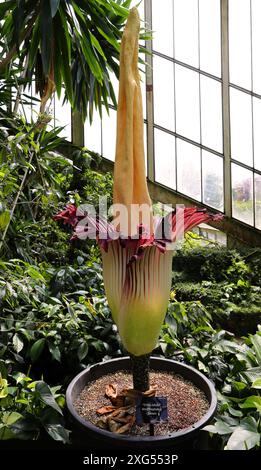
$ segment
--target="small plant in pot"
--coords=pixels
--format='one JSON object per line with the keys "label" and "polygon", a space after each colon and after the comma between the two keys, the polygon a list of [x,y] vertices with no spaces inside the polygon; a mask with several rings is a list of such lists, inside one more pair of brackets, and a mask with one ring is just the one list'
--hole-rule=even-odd
{"label": "small plant in pot", "polygon": [[[99,216],[93,217],[86,211],[71,205],[54,217],[74,226],[73,238],[83,239],[87,237],[96,239],[100,246],[103,263],[103,274],[106,294],[110,308],[124,346],[130,357],[110,361],[92,367],[78,375],[69,386],[67,393],[67,404],[72,414],[88,431],[105,440],[111,439],[118,442],[142,445],[159,440],[162,444],[194,432],[208,422],[215,412],[216,402],[215,392],[211,383],[200,373],[188,366],[164,359],[149,358],[155,347],[167,308],[171,285],[172,257],[176,241],[188,230],[203,222],[220,219],[221,215],[212,214],[203,209],[192,207],[170,212],[163,218],[152,217],[152,205],[147,186],[144,157],[142,100],[138,67],[138,44],[140,23],[137,9],[133,8],[130,12],[121,42],[119,96],[118,101],[116,154],[114,171],[113,218],[112,224]],[[167,411],[169,407],[169,420],[167,421]]]}

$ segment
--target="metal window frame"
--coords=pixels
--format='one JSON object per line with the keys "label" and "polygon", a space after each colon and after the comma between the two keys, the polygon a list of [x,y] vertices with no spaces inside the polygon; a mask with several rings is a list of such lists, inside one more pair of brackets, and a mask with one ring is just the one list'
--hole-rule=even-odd
{"label": "metal window frame", "polygon": [[[252,165],[242,163],[234,158],[230,149],[230,168],[232,168],[232,163],[237,165],[248,170],[252,172],[252,183],[253,205],[253,227],[256,228],[256,206],[255,183],[255,175],[261,175],[261,171],[255,168],[255,158],[254,135],[254,110],[253,112],[254,102],[253,104],[254,97],[261,99],[261,95],[254,92],[253,87],[253,41],[252,20],[253,16],[252,7],[252,0],[249,0],[250,12],[250,36],[251,46],[250,50],[251,62],[251,90],[246,89],[231,82],[228,75],[228,95],[230,88],[236,89],[242,93],[247,94],[251,96],[251,113],[252,141]],[[229,0],[220,0],[225,4],[226,13],[227,29],[229,33]],[[229,65],[229,36],[227,37],[228,59],[228,67]],[[232,185],[231,187],[231,200],[232,198]],[[232,199],[231,201],[231,212],[232,210]],[[231,145],[231,138],[230,140],[230,147]],[[233,218],[233,211],[231,215]]]}
{"label": "metal window frame", "polygon": [[[200,69],[200,63],[198,68],[169,57],[161,53],[153,51],[153,47],[152,40],[146,40],[146,48],[148,52],[146,59],[146,111],[147,133],[147,175],[152,198],[161,202],[172,203],[184,203],[188,205],[194,204],[207,206],[206,205],[183,194],[176,190],[165,187],[155,180],[154,128],[164,131],[200,148],[202,161],[202,149],[223,158],[224,165],[223,168],[224,182],[223,187],[224,213],[227,217],[224,222],[220,222],[217,227],[227,232],[228,240],[234,238],[243,243],[255,244],[261,246],[260,230],[239,220],[232,217],[232,193],[231,170],[232,162],[252,171],[254,185],[254,173],[261,175],[261,171],[249,166],[236,161],[231,158],[230,112],[230,87],[232,87],[249,94],[253,97],[261,98],[258,94],[231,83],[230,84],[229,78],[229,0],[220,0],[221,36],[221,78]],[[223,154],[204,145],[203,146],[200,138],[200,143],[194,141],[162,127],[154,123],[153,96],[153,75],[152,71],[153,59],[152,53],[158,56],[171,61],[175,64],[183,66],[191,70],[199,73],[199,84],[201,75],[215,80],[221,83],[222,95],[222,122],[223,144]],[[79,145],[84,145],[84,126],[78,113],[72,113],[72,142]],[[144,0],[145,22],[148,29],[152,30],[152,0]],[[103,158],[104,162],[100,167],[104,170],[113,169],[113,163]],[[253,200],[253,209],[255,212],[255,200]],[[177,167],[176,169],[176,189],[177,187]],[[176,96],[174,87],[174,102]],[[177,166],[177,154],[175,166]],[[203,201],[203,190],[201,197]],[[202,162],[201,163],[201,174],[202,172]]]}
{"label": "metal window frame", "polygon": [[[202,111],[201,88],[201,76],[204,76],[213,80],[214,80],[222,85],[222,73],[220,77],[218,77],[201,69],[200,66],[200,10],[199,0],[194,0],[197,2],[198,22],[198,67],[187,64],[175,58],[175,44],[174,27],[173,30],[173,45],[174,50],[173,57],[168,56],[161,52],[154,50],[153,47],[152,41],[147,41],[146,47],[153,53],[153,55],[172,62],[174,69],[174,105],[175,127],[175,131],[166,128],[154,122],[151,128],[160,130],[170,134],[176,137],[176,153],[175,166],[176,180],[175,184],[177,193],[178,192],[177,177],[177,138],[195,146],[199,148],[200,154],[200,200],[196,200],[196,204],[200,202],[204,205],[203,168],[203,163],[202,151],[205,150],[219,157],[224,158],[224,154],[203,144],[202,141]],[[199,141],[197,142],[185,136],[178,133],[176,127],[176,92],[175,69],[175,65],[178,65],[194,72],[197,73],[198,83],[198,91],[200,110],[199,108],[200,118],[199,128],[200,134]],[[144,0],[147,7],[146,13],[148,12],[146,19],[149,29],[153,31],[152,16],[152,0]],[[149,159],[153,155],[155,159],[155,152],[149,152]],[[153,74],[151,80],[151,87],[153,90]],[[153,182],[154,181],[158,184],[162,184],[155,180],[155,173]],[[173,17],[175,13],[175,8],[172,9]],[[225,207],[225,203],[223,200],[223,211]],[[223,120],[223,108],[222,110],[222,122]],[[153,96],[151,102],[153,107]],[[151,114],[153,117],[153,108]],[[224,183],[223,185],[223,194],[224,192]],[[222,174],[226,174],[224,170]],[[173,24],[174,22],[174,17],[173,18]]]}

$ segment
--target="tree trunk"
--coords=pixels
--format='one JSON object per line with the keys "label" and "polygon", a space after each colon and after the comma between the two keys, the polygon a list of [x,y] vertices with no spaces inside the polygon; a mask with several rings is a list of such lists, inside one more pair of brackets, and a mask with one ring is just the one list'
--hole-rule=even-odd
{"label": "tree trunk", "polygon": [[143,392],[148,390],[150,386],[149,381],[149,371],[150,359],[150,355],[135,356],[130,354],[130,356],[132,363],[133,383],[133,387],[135,390]]}

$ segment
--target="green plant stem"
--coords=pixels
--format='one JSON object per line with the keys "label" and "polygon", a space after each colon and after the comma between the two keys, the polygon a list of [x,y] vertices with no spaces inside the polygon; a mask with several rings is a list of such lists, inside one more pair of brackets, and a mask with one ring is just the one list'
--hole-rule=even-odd
{"label": "green plant stem", "polygon": [[130,356],[132,363],[133,383],[133,387],[135,390],[143,392],[149,389],[150,385],[149,380],[150,355],[135,356],[130,354]]}
{"label": "green plant stem", "polygon": [[11,208],[9,220],[7,224],[3,233],[2,238],[0,241],[0,253],[2,248],[2,247],[11,222],[14,214],[15,209],[23,189],[28,173],[32,159],[34,154],[32,152],[29,160],[28,165],[28,166],[25,170],[21,183],[16,195],[12,208]]}

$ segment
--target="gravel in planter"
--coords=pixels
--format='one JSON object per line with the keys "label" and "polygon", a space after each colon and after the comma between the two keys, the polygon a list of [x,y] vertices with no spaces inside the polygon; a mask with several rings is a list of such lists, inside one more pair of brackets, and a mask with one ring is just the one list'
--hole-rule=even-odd
{"label": "gravel in planter", "polygon": [[[194,424],[203,417],[209,408],[209,403],[204,393],[191,382],[176,374],[156,371],[150,371],[150,386],[157,390],[156,396],[166,396],[168,400],[168,422],[155,425],[155,436],[163,436],[188,427]],[[105,397],[105,389],[107,384],[117,384],[118,389],[132,388],[132,375],[124,370],[119,372],[106,375],[88,384],[74,402],[74,406],[77,412],[81,417],[97,426],[100,417],[95,411],[101,407],[111,405],[110,400]],[[134,425],[128,435],[149,435],[149,424],[141,426]]]}

